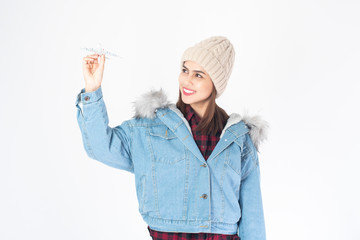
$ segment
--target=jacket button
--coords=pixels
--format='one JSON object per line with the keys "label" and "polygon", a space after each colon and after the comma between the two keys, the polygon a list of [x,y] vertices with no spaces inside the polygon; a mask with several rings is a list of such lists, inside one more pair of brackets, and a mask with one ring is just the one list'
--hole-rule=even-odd
{"label": "jacket button", "polygon": [[205,163],[199,166],[205,167],[208,165]]}
{"label": "jacket button", "polygon": [[205,199],[207,198],[207,194],[203,194],[201,197]]}
{"label": "jacket button", "polygon": [[85,101],[87,101],[91,98],[89,96],[85,96],[84,100],[85,98]]}

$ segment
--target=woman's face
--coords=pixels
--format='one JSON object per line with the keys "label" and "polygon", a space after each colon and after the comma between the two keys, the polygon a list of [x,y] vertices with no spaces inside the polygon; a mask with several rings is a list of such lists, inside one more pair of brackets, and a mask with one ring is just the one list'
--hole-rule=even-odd
{"label": "woman's face", "polygon": [[201,105],[206,102],[208,98],[213,90],[213,84],[211,79],[209,75],[200,65],[193,61],[185,61],[181,70],[178,81],[179,81],[179,88],[181,92],[182,101],[186,104],[197,105]]}

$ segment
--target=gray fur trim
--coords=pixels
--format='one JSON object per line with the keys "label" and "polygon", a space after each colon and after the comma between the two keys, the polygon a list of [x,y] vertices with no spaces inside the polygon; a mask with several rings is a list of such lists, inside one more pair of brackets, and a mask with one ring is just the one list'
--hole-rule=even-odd
{"label": "gray fur trim", "polygon": [[[169,107],[174,110],[176,107],[174,103],[172,103],[168,100],[166,92],[161,88],[158,90],[153,89],[141,95],[137,100],[133,102],[133,107],[135,112],[134,117],[139,118],[156,118],[156,109],[159,108]],[[220,137],[221,138],[228,127],[241,121],[242,120],[248,128],[250,136],[255,146],[257,151],[259,151],[259,146],[263,141],[267,139],[268,132],[269,126],[268,122],[264,120],[261,116],[257,115],[250,115],[246,112],[242,115],[235,113],[230,114],[227,122]],[[177,113],[183,120],[184,122],[188,121],[182,116],[180,116],[180,112],[178,109]]]}
{"label": "gray fur trim", "polygon": [[259,147],[260,143],[267,139],[268,134],[269,126],[268,122],[264,120],[261,116],[257,115],[250,116],[249,114],[245,113],[242,118],[243,121],[249,129],[249,133],[252,140],[255,146],[257,151],[259,152]]}
{"label": "gray fur trim", "polygon": [[155,112],[157,108],[161,108],[169,106],[172,103],[167,100],[167,93],[166,95],[165,91],[161,88],[158,90],[151,89],[150,91],[146,92],[139,97],[136,101],[132,102],[135,113],[134,116],[136,118],[153,118],[157,115],[156,114]]}

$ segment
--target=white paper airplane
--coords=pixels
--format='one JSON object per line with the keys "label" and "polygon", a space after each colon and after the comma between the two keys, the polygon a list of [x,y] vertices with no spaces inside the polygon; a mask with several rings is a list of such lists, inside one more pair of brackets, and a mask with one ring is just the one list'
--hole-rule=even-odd
{"label": "white paper airplane", "polygon": [[106,50],[102,47],[101,43],[98,43],[98,48],[92,48],[82,47],[81,49],[85,50],[89,52],[96,53],[100,55],[105,54],[105,58],[107,59],[111,59],[110,58],[106,56],[110,55],[109,56],[119,57],[122,58],[119,55]]}

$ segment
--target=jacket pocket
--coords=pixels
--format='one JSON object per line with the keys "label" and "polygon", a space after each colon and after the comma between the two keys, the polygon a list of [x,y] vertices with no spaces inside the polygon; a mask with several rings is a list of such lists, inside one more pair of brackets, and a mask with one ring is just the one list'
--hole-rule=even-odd
{"label": "jacket pocket", "polygon": [[185,147],[181,141],[178,138],[167,126],[163,125],[155,125],[157,126],[152,126],[148,128],[148,134],[150,152],[153,156],[153,160],[156,162],[159,162],[167,164],[174,164],[185,159]]}
{"label": "jacket pocket", "polygon": [[187,205],[185,204],[188,200],[188,196],[189,172],[190,165],[188,160],[178,161],[176,163],[172,164],[157,162],[154,163],[154,186],[156,186],[155,196],[156,206],[159,212],[158,216],[164,219],[183,220],[186,216],[186,209]]}

